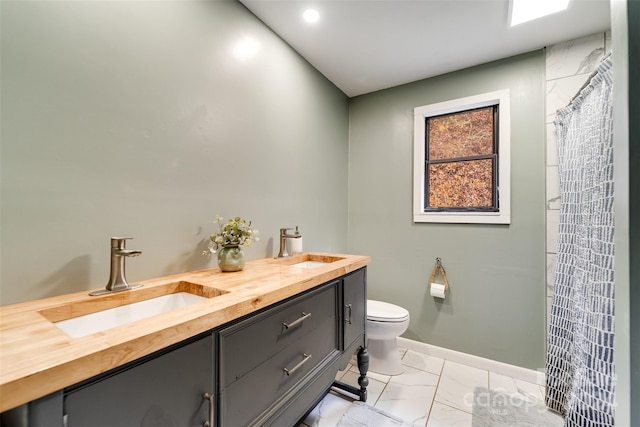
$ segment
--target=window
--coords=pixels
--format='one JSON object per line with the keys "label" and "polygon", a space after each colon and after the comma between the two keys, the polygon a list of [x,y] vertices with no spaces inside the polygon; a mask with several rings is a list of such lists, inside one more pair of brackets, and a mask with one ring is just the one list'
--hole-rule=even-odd
{"label": "window", "polygon": [[491,93],[414,108],[414,222],[489,223],[510,224],[509,166],[509,90]]}

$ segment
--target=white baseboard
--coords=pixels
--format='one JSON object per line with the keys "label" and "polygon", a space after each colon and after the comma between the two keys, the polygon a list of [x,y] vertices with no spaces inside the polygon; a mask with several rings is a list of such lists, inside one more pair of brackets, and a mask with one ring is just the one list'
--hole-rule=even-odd
{"label": "white baseboard", "polygon": [[444,348],[420,342],[401,337],[398,337],[397,342],[399,347],[404,348],[428,355],[482,369],[541,385],[545,386],[545,374],[543,369],[535,370],[516,366],[497,361]]}

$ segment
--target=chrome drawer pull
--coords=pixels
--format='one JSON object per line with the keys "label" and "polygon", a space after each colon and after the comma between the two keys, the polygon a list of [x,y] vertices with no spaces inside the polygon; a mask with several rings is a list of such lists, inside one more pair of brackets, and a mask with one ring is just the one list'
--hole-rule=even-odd
{"label": "chrome drawer pull", "polygon": [[302,312],[302,317],[301,317],[289,324],[285,323],[282,324],[285,329],[288,329],[300,323],[311,316],[311,313],[306,313]]}
{"label": "chrome drawer pull", "polygon": [[347,322],[348,324],[352,324],[352,304],[348,304],[345,306],[348,310],[348,317]]}
{"label": "chrome drawer pull", "polygon": [[214,396],[211,394],[205,392],[203,395],[203,398],[209,401],[209,420],[204,422],[203,425],[205,427],[213,427],[214,425]]}
{"label": "chrome drawer pull", "polygon": [[292,374],[297,370],[303,366],[312,356],[311,354],[308,355],[303,353],[303,357],[305,358],[290,370],[286,368],[283,369],[287,376],[291,375]]}

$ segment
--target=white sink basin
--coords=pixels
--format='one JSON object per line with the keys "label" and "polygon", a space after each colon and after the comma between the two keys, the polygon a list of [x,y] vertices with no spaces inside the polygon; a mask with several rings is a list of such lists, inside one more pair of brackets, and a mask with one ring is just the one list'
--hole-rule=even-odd
{"label": "white sink basin", "polygon": [[326,262],[318,261],[304,261],[295,264],[291,264],[292,267],[295,267],[309,269],[316,268],[322,266],[326,266],[327,264]]}
{"label": "white sink basin", "polygon": [[54,322],[55,325],[72,338],[77,338],[82,337],[140,320],[199,302],[207,300],[207,298],[186,292],[178,292],[170,294],[93,313],[65,320]]}

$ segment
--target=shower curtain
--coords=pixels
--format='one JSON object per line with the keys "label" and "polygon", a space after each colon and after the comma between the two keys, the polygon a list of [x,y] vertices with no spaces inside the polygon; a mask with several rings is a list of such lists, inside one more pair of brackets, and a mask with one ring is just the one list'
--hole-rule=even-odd
{"label": "shower curtain", "polygon": [[612,118],[612,64],[610,56],[605,58],[570,105],[558,111],[555,122],[559,155],[560,193],[560,218],[554,291],[548,335],[546,370],[546,405],[565,416],[565,427],[614,426],[614,375],[613,352],[614,326],[614,269],[613,163]]}

